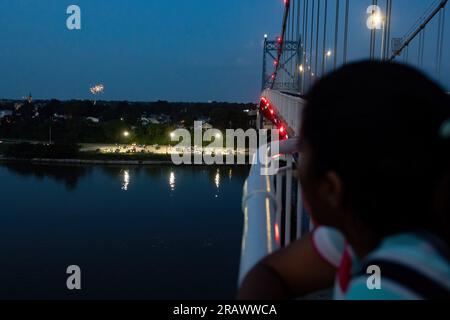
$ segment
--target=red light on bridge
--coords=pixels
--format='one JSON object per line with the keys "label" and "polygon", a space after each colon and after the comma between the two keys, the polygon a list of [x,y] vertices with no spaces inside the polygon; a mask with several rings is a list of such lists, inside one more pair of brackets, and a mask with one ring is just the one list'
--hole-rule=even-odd
{"label": "red light on bridge", "polygon": [[274,108],[266,97],[261,97],[261,100],[259,108],[260,111],[263,116],[270,121],[276,126],[280,136],[282,140],[286,139],[287,135],[287,129],[277,117],[277,114]]}
{"label": "red light on bridge", "polygon": [[275,239],[278,245],[280,242],[281,237],[280,234],[280,229],[278,223],[276,223],[275,226]]}
{"label": "red light on bridge", "polygon": [[266,99],[268,98],[262,97],[261,100],[259,108],[262,113],[266,115],[267,115],[267,109],[271,109],[270,102]]}
{"label": "red light on bridge", "polygon": [[287,130],[285,126],[283,125],[282,125],[278,127],[279,137],[280,135],[280,140],[285,140],[287,137]]}

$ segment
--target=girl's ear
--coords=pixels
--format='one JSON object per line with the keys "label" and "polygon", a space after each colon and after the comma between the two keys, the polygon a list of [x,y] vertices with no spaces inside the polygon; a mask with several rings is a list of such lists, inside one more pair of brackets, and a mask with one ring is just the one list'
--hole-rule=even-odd
{"label": "girl's ear", "polygon": [[342,227],[343,221],[347,220],[345,210],[343,210],[343,184],[339,175],[332,171],[329,171],[317,180],[315,189],[316,199],[316,208],[315,217],[318,223],[336,228]]}

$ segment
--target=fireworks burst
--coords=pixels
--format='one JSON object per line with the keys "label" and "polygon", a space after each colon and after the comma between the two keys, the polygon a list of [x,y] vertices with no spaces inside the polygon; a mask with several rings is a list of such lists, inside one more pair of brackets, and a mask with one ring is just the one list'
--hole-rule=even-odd
{"label": "fireworks burst", "polygon": [[94,95],[96,95],[100,94],[104,92],[104,86],[103,84],[100,84],[96,85],[90,88],[90,92]]}

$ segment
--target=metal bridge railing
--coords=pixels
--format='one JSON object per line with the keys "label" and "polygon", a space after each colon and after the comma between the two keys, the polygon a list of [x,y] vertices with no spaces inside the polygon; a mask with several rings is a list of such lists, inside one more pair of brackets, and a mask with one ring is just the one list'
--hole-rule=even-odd
{"label": "metal bridge railing", "polygon": [[[301,188],[296,169],[298,161],[297,150],[298,141],[296,138],[280,142],[280,155],[271,156],[271,161],[279,161],[280,167],[275,176],[261,176],[261,168],[270,167],[270,162],[265,165],[255,161],[245,185],[242,203],[242,208],[244,215],[244,231],[242,245],[239,284],[243,281],[248,272],[259,262],[272,253],[289,244],[294,240],[300,238],[311,229],[310,219],[303,206]],[[270,148],[264,147],[266,153],[270,155]]]}

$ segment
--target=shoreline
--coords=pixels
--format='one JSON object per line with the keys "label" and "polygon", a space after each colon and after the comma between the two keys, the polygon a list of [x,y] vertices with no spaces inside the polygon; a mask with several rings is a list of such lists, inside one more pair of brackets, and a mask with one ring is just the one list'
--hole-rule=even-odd
{"label": "shoreline", "polygon": [[[199,167],[204,166],[211,166],[206,164],[189,164],[175,165],[172,161],[166,160],[97,160],[75,159],[40,159],[42,158],[27,159],[4,157],[0,156],[0,163],[25,163],[43,165],[47,164],[70,165],[122,165],[145,166],[180,166],[191,167],[195,166]],[[236,167],[249,166],[249,164],[242,165],[232,164],[234,165],[220,164],[214,164],[212,166],[221,167]]]}

